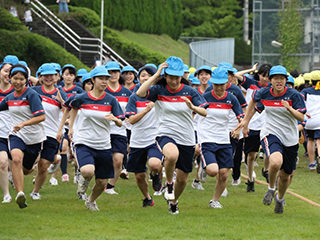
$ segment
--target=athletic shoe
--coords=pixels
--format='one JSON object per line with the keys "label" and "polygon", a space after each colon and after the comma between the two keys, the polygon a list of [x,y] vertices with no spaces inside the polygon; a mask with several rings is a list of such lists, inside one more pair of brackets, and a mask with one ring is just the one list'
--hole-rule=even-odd
{"label": "athletic shoe", "polygon": [[129,174],[126,169],[123,169],[120,174],[120,177],[123,179],[129,179]]}
{"label": "athletic shoe", "polygon": [[198,176],[199,180],[203,183],[205,183],[207,178],[207,175],[204,169],[203,170],[202,166],[198,172]]}
{"label": "athletic shoe", "polygon": [[270,190],[270,188],[264,196],[263,201],[263,203],[266,205],[270,205],[272,203],[275,192],[275,190]]}
{"label": "athletic shoe", "polygon": [[[256,179],[256,174],[254,170],[252,174],[253,179]],[[248,166],[246,164],[246,169],[247,175],[249,175],[248,172]]]}
{"label": "athletic shoe", "polygon": [[275,199],[275,205],[274,212],[278,214],[283,214],[284,210],[284,199],[281,200],[281,202],[278,198],[278,194],[276,194]]}
{"label": "athletic shoe", "polygon": [[266,180],[267,183],[269,183],[269,179],[268,170],[266,171],[265,172],[263,167],[262,169],[262,175]]}
{"label": "athletic shoe", "polygon": [[223,208],[223,206],[217,201],[210,200],[209,205],[209,207],[214,208]]}
{"label": "athletic shoe", "polygon": [[173,204],[170,200],[168,204],[169,206],[169,213],[174,214],[174,215],[179,214],[179,210],[178,205],[177,207],[178,202],[174,203]]}
{"label": "athletic shoe", "polygon": [[9,179],[10,185],[11,183],[12,188],[16,188],[15,187],[13,180],[12,173],[11,171],[8,171]]}
{"label": "athletic shoe", "polygon": [[55,185],[53,186],[58,185],[58,180],[56,178],[52,177],[51,177],[49,181],[50,186],[51,185]]}
{"label": "athletic shoe", "polygon": [[88,198],[87,199],[87,194],[85,193],[81,193],[77,192],[78,197],[81,201],[82,200],[86,201]]}
{"label": "athletic shoe", "polygon": [[296,164],[299,164],[299,157],[297,155],[296,160]]}
{"label": "athletic shoe", "polygon": [[152,180],[152,186],[154,190],[155,191],[159,191],[161,189],[162,185],[161,178],[160,180],[160,175],[158,174],[152,175],[154,174],[150,173],[150,177]]}
{"label": "athletic shoe", "polygon": [[66,172],[66,174],[63,174],[61,178],[62,180],[62,182],[69,182],[69,176]]}
{"label": "athletic shoe", "polygon": [[8,194],[9,195],[5,195],[3,199],[2,203],[10,203],[12,201],[12,197]]}
{"label": "athletic shoe", "polygon": [[166,183],[166,189],[164,194],[164,198],[168,201],[171,201],[175,199],[174,190],[174,184],[172,183],[168,184],[170,183]]}
{"label": "athletic shoe", "polygon": [[31,194],[30,192],[30,197],[34,200],[41,200],[41,195],[39,193],[33,192]]}
{"label": "athletic shoe", "polygon": [[263,159],[264,155],[264,153],[263,152],[259,152],[259,158],[262,159]]}
{"label": "athletic shoe", "polygon": [[316,169],[317,173],[320,173],[320,157],[319,155],[316,159],[316,164],[317,162],[316,166],[317,164]]}
{"label": "athletic shoe", "polygon": [[143,207],[151,206],[151,208],[154,204],[154,201],[151,197],[151,199],[145,198],[143,201]]}
{"label": "athletic shoe", "polygon": [[76,172],[75,173],[75,177],[74,175],[73,183],[78,184],[79,179],[79,175],[82,174],[78,171]]}
{"label": "athletic shoe", "polygon": [[60,159],[57,164],[50,164],[50,165],[47,170],[48,170],[48,173],[51,174],[57,171],[59,167],[60,163]]}
{"label": "athletic shoe", "polygon": [[254,162],[254,166],[257,167],[260,165],[255,161]]}
{"label": "athletic shoe", "polygon": [[114,195],[118,195],[118,193],[113,189],[115,188],[108,188],[110,189],[105,188],[105,190],[104,190],[106,194]]}
{"label": "athletic shoe", "polygon": [[231,184],[232,186],[236,186],[240,185],[241,181],[241,180],[240,176],[237,180],[233,180]]}
{"label": "athletic shoe", "polygon": [[309,164],[308,167],[311,171],[316,170],[316,165],[314,162],[313,164]]}
{"label": "athletic shoe", "polygon": [[20,207],[21,209],[27,207],[26,198],[24,192],[20,191],[17,195],[15,199],[16,203],[19,205],[19,209]]}
{"label": "athletic shoe", "polygon": [[254,185],[254,181],[252,181],[252,182],[248,180],[246,184],[247,186],[247,192],[255,192]]}
{"label": "athletic shoe", "polygon": [[155,191],[153,195],[156,196],[161,196],[165,190],[165,187],[164,189],[163,185],[159,191]]}
{"label": "athletic shoe", "polygon": [[203,187],[201,182],[200,181],[198,182],[194,181],[196,180],[194,179],[191,185],[192,187],[192,188],[200,190],[205,190]]}
{"label": "athletic shoe", "polygon": [[87,191],[88,187],[89,184],[92,178],[92,177],[88,179],[85,179],[80,173],[78,185],[78,189],[77,192],[81,193],[85,193]]}
{"label": "athletic shoe", "polygon": [[86,199],[85,205],[88,210],[95,211],[99,211],[98,207],[95,201],[94,202],[90,202],[87,200]]}
{"label": "athletic shoe", "polygon": [[225,188],[221,195],[221,197],[227,197],[229,194],[226,188]]}

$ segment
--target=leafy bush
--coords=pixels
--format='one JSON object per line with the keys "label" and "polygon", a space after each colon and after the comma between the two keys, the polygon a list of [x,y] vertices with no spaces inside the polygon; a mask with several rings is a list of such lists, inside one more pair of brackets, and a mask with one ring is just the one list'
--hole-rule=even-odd
{"label": "leafy bush", "polygon": [[14,17],[10,14],[10,12],[5,9],[0,7],[0,29],[5,29],[13,31],[26,31],[27,33],[28,29],[25,26],[25,25],[21,23],[19,19]]}

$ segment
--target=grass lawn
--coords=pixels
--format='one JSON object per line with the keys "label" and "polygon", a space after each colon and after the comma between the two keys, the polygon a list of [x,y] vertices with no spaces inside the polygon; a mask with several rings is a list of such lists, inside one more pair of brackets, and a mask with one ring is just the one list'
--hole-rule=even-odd
{"label": "grass lawn", "polygon": [[[32,190],[32,175],[25,177],[25,191],[27,195],[28,207],[20,210],[15,202],[8,204],[0,204],[0,239],[155,239],[319,239],[320,235],[317,225],[320,214],[320,208],[311,205],[288,194],[286,196],[285,214],[277,215],[273,213],[274,203],[270,206],[264,206],[262,202],[263,195],[268,190],[266,186],[255,184],[256,193],[247,193],[244,178],[239,186],[231,186],[231,173],[228,182],[229,197],[219,199],[224,209],[212,209],[207,206],[214,192],[215,179],[210,178],[203,185],[206,191],[201,191],[191,188],[192,178],[195,174],[195,170],[189,178],[189,182],[179,202],[180,215],[172,215],[168,213],[167,205],[163,197],[154,197],[155,203],[154,207],[142,208],[142,195],[136,185],[133,173],[128,180],[119,179],[115,189],[120,195],[108,195],[104,193],[98,198],[99,212],[91,212],[86,210],[83,201],[77,199],[76,191],[77,187],[72,182],[66,183],[59,182],[59,186],[50,186],[47,180],[41,192],[42,200],[33,202],[28,195]],[[290,190],[303,196],[315,202],[320,203],[319,184],[319,173],[309,172],[307,158],[303,156],[300,148],[300,162],[297,167]],[[263,180],[261,174],[262,160],[258,159],[259,167],[255,168],[258,179]],[[71,165],[69,165],[70,180],[73,180],[73,171]],[[10,186],[10,191],[13,197],[17,194]],[[242,170],[246,174],[243,163]],[[149,191],[153,193],[151,186]]]}

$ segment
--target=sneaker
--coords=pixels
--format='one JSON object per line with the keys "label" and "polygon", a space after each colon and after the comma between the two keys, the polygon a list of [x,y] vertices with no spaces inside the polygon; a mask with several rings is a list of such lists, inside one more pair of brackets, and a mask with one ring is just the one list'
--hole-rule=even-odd
{"label": "sneaker", "polygon": [[309,164],[308,167],[311,171],[316,170],[316,165],[314,162],[313,164]]}
{"label": "sneaker", "polygon": [[156,196],[161,196],[165,190],[165,187],[164,189],[163,185],[159,191],[155,191],[153,195]]}
{"label": "sneaker", "polygon": [[78,190],[76,190],[80,193],[85,193],[87,191],[88,187],[89,184],[92,178],[92,177],[88,179],[85,179],[80,173],[79,177],[78,186]]}
{"label": "sneaker", "polygon": [[264,153],[263,152],[259,152],[259,158],[262,159],[263,159],[264,155]]}
{"label": "sneaker", "polygon": [[284,210],[284,199],[283,199],[280,201],[277,196],[279,195],[277,194],[276,193],[275,200],[275,205],[274,212],[278,214],[283,214]]}
{"label": "sneaker", "polygon": [[20,191],[17,195],[15,199],[16,203],[19,205],[19,209],[20,207],[21,209],[27,207],[26,198],[24,192]]}
{"label": "sneaker", "polygon": [[85,205],[88,210],[95,211],[99,211],[98,207],[95,201],[94,202],[90,202],[87,200],[86,199]]}
{"label": "sneaker", "polygon": [[5,195],[3,199],[2,203],[10,203],[12,201],[12,197],[8,194],[9,195]]}
{"label": "sneaker", "polygon": [[175,199],[174,190],[174,184],[172,183],[168,184],[170,183],[166,183],[166,189],[164,194],[164,198],[168,201],[171,201]]}
{"label": "sneaker", "polygon": [[207,178],[207,175],[204,169],[202,167],[199,172],[198,170],[198,176],[199,180],[203,183],[205,183]]}
{"label": "sneaker", "polygon": [[320,173],[320,157],[319,155],[316,159],[316,169],[317,173]]}
{"label": "sneaker", "polygon": [[266,171],[265,172],[263,167],[262,169],[262,175],[266,180],[267,183],[269,183],[269,179],[268,170]]}
{"label": "sneaker", "polygon": [[160,180],[160,175],[158,174],[152,175],[154,174],[150,173],[150,177],[152,180],[152,186],[154,190],[155,191],[159,191],[161,189],[162,185],[161,178]]}
{"label": "sneaker", "polygon": [[87,201],[88,197],[87,199],[87,194],[85,193],[81,193],[77,192],[78,198],[81,200]]}
{"label": "sneaker", "polygon": [[246,184],[247,186],[247,192],[255,192],[254,185],[254,181],[252,181],[252,182],[248,180]]}
{"label": "sneaker", "polygon": [[151,199],[145,198],[143,201],[143,207],[151,206],[151,208],[154,204],[154,201],[151,197]]}
{"label": "sneaker", "polygon": [[296,164],[299,164],[299,157],[297,155],[296,160]]}
{"label": "sneaker", "polygon": [[211,200],[209,203],[209,207],[214,208],[223,208],[223,206],[218,202],[220,201],[215,201]]}
{"label": "sneaker", "polygon": [[30,197],[34,200],[41,200],[41,195],[39,193],[33,192],[31,194],[30,192]]}
{"label": "sneaker", "polygon": [[63,174],[61,178],[62,180],[62,182],[69,182],[69,175],[67,174]]}
{"label": "sneaker", "polygon": [[55,185],[53,186],[58,185],[58,180],[56,178],[52,177],[51,177],[49,181],[50,186],[51,185]]}
{"label": "sneaker", "polygon": [[229,194],[226,188],[225,188],[221,195],[221,197],[227,197]]}
{"label": "sneaker", "polygon": [[177,206],[178,202],[174,203],[173,204],[170,200],[169,202],[169,213],[173,214],[176,215],[174,214],[179,214],[179,208]]}
{"label": "sneaker", "polygon": [[123,169],[120,174],[120,177],[123,179],[129,179],[129,174],[126,169]]}
{"label": "sneaker", "polygon": [[47,170],[48,170],[48,173],[51,174],[57,171],[60,165],[60,159],[57,164],[50,164],[50,165]]}
{"label": "sneaker", "polygon": [[231,184],[232,186],[236,186],[240,185],[241,181],[241,180],[240,176],[237,180],[233,180]]}
{"label": "sneaker", "polygon": [[78,184],[80,172],[76,171],[78,172],[75,172],[75,177],[74,175],[73,183]]}
{"label": "sneaker", "polygon": [[9,181],[13,189],[14,188],[15,190],[15,186],[13,181],[12,172],[10,171],[8,171]]}
{"label": "sneaker", "polygon": [[197,182],[194,180],[196,179],[194,179],[191,185],[192,187],[192,188],[200,190],[205,190],[202,185],[201,181]]}
{"label": "sneaker", "polygon": [[260,165],[255,161],[254,162],[254,166],[257,167]]}
{"label": "sneaker", "polygon": [[110,189],[105,188],[105,190],[104,190],[106,194],[114,195],[118,195],[118,193],[113,189],[115,188],[108,188]]}
{"label": "sneaker", "polygon": [[275,192],[275,190],[270,190],[270,188],[264,196],[263,201],[263,203],[266,205],[270,205],[272,203]]}
{"label": "sneaker", "polygon": [[[254,170],[252,174],[253,179],[256,179],[256,174]],[[246,165],[245,169],[246,167],[246,171],[247,175],[249,175],[248,172],[248,166]]]}

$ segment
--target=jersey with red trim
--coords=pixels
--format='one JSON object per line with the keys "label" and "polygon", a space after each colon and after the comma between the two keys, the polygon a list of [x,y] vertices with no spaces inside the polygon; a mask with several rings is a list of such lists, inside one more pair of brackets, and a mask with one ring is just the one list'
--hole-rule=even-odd
{"label": "jersey with red trim", "polygon": [[[131,97],[132,92],[128,89],[119,84],[119,88],[116,90],[115,91],[113,90],[108,86],[106,90],[105,91],[115,97],[119,103],[124,113],[126,112],[126,107],[128,103],[129,99],[130,95]],[[115,134],[125,136],[126,138],[126,125],[124,122],[121,128],[117,127],[113,121],[111,124],[111,134]]]}
{"label": "jersey with red trim", "polygon": [[19,95],[13,92],[6,96],[4,100],[0,104],[0,111],[9,110],[10,114],[11,122],[11,131],[9,135],[14,135],[22,139],[26,145],[30,145],[42,142],[46,139],[45,129],[42,123],[40,123],[24,127],[17,132],[16,133],[12,131],[14,126],[40,115],[45,114],[45,110],[44,109],[41,101],[41,97],[33,90],[31,88],[25,87],[24,91]]}
{"label": "jersey with red trim", "polygon": [[[78,131],[77,132],[78,126],[78,122],[81,121],[82,114],[81,109],[82,108],[78,109],[78,112],[74,122],[73,128],[74,132],[73,134],[73,138],[74,142],[76,140]],[[76,95],[73,95],[71,96],[67,99],[63,105],[67,110],[67,111],[71,111],[72,108],[71,103],[74,99]],[[62,117],[61,115],[60,120]],[[60,121],[61,123],[61,120]]]}
{"label": "jersey with red trim", "polygon": [[71,88],[67,89],[66,90],[65,86],[62,88],[65,93],[67,94],[68,98],[72,95],[84,93],[84,90],[80,87],[76,85],[73,85]]}
{"label": "jersey with red trim", "polygon": [[[198,114],[194,114],[193,119],[194,131],[198,132],[197,131],[198,127],[198,124],[201,118],[202,118],[204,117]],[[198,93],[202,95],[204,92],[201,92],[201,88],[199,87],[194,89],[199,92]],[[211,87],[213,86],[209,86],[207,89],[210,87]]]}
{"label": "jersey with red trim", "polygon": [[303,96],[305,100],[306,105],[308,112],[311,116],[311,118],[307,120],[305,129],[309,130],[320,130],[320,110],[319,112],[320,106],[320,90],[315,90],[315,87],[309,87],[311,88],[306,88],[301,91],[301,93]]}
{"label": "jersey with red trim", "polygon": [[[49,137],[56,138],[56,137],[60,122],[60,113],[62,108],[62,104],[56,99],[54,98],[56,97],[58,92],[56,88],[53,92],[46,92],[43,86],[36,86],[31,88],[38,93],[41,97],[43,106],[46,113],[46,119],[43,123],[44,127],[45,127],[46,135]],[[64,101],[68,100],[67,94],[63,91],[59,90],[60,94]]]}
{"label": "jersey with red trim", "polygon": [[136,86],[136,84],[134,84],[131,88],[127,88],[133,93]]}
{"label": "jersey with red trim", "polygon": [[[246,99],[247,103],[249,103],[251,101],[253,92],[256,90],[259,90],[265,87],[269,87],[270,86],[270,82],[268,85],[264,86],[254,79],[249,77],[243,76],[243,80],[244,81],[240,82],[240,86],[241,86],[247,90]],[[265,112],[260,113],[262,114],[256,113],[255,113],[251,120],[249,124],[249,129],[254,130],[261,130],[263,125],[265,124]]]}
{"label": "jersey with red trim", "polygon": [[[131,132],[130,147],[137,148],[142,148],[146,147],[155,142],[155,137],[157,133],[157,121],[155,115],[155,108],[153,107],[146,115],[141,118],[141,120],[131,126]],[[143,98],[138,97],[136,94],[132,94],[129,99],[129,101],[126,110],[126,117],[130,118],[129,117],[137,114],[144,110],[151,101]]]}
{"label": "jersey with red trim", "polygon": [[223,97],[220,98],[214,94],[213,89],[211,92],[207,92],[202,96],[205,98],[209,105],[207,109],[207,116],[202,118],[201,119],[198,126],[198,135],[199,143],[210,142],[221,144],[230,144],[230,139],[229,134],[228,123],[230,119],[230,112],[232,112],[235,119],[245,116],[239,102],[235,96],[229,92],[226,91]]}
{"label": "jersey with red trim", "polygon": [[100,98],[96,98],[92,96],[90,92],[85,93],[76,95],[74,99],[70,104],[73,108],[77,109],[81,109],[81,118],[78,119],[77,124],[77,136],[74,140],[74,144],[83,144],[94,149],[100,150],[109,149],[111,148],[110,136],[111,124],[112,121],[107,121],[105,118],[106,115],[111,114],[120,119],[124,119],[124,114],[119,104],[116,99],[108,93],[104,93]]}
{"label": "jersey with red trim", "polygon": [[201,94],[195,89],[190,86],[181,83],[181,87],[175,91],[170,90],[167,85],[156,85],[149,88],[147,92],[146,98],[154,102],[155,102],[156,118],[158,121],[158,125],[157,136],[166,136],[170,137],[175,140],[177,144],[188,146],[195,146],[195,137],[192,116],[192,110],[188,108],[185,102],[181,97],[186,97],[196,106],[203,107],[207,108],[208,104]]}
{"label": "jersey with red trim", "polygon": [[[8,110],[4,111],[1,111],[0,114],[0,130],[1,128],[0,134],[0,138],[8,138],[11,127],[10,120],[10,114]],[[5,98],[8,95],[14,91],[13,87],[11,86],[8,90],[4,91],[3,92],[0,88],[0,102],[2,102]]]}
{"label": "jersey with red trim", "polygon": [[264,106],[265,118],[266,122],[264,126],[261,130],[260,135],[261,140],[270,134],[272,134],[278,137],[284,146],[293,146],[297,144],[299,138],[297,121],[287,109],[282,105],[281,100],[285,100],[296,110],[302,113],[306,113],[306,106],[302,96],[297,90],[286,87],[283,93],[279,95],[274,94],[271,87],[267,87],[253,93],[252,97],[255,102],[261,102]]}

